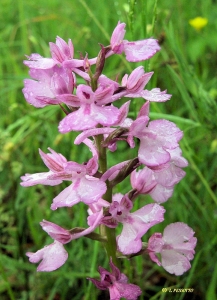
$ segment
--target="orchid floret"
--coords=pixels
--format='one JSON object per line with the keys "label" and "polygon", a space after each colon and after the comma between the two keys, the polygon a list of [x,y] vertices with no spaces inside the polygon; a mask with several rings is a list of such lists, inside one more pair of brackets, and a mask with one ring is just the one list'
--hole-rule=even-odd
{"label": "orchid floret", "polygon": [[[187,224],[180,222],[169,224],[164,230],[163,235],[156,233],[149,238],[148,247],[149,254],[151,259],[159,265],[162,265],[164,269],[170,273],[178,276],[189,270],[191,266],[189,261],[193,259],[195,251],[194,250],[197,240],[194,236],[194,232]],[[157,258],[156,253],[161,253],[161,261]]]}

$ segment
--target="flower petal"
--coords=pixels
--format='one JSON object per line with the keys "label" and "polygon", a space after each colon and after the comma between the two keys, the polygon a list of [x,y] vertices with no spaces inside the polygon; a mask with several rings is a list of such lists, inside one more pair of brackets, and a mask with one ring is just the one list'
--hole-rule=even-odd
{"label": "flower petal", "polygon": [[146,60],[152,57],[156,52],[160,50],[160,46],[158,44],[157,40],[151,38],[149,39],[132,42],[126,41],[124,41],[124,50],[126,57],[127,60],[131,62],[137,62],[141,61]]}
{"label": "flower petal", "polygon": [[42,260],[37,269],[37,271],[43,271],[48,272],[56,270],[64,264],[68,257],[68,254],[64,248],[62,244],[57,241],[55,241],[55,242],[49,245],[44,247],[43,249],[39,250],[35,253],[28,252],[25,254],[29,257],[29,261],[33,263],[36,263]]}
{"label": "flower petal", "polygon": [[174,275],[179,276],[181,275],[192,267],[188,259],[183,255],[179,253],[174,250],[162,250],[161,254],[162,264],[163,268],[168,272],[171,274],[176,274]]}

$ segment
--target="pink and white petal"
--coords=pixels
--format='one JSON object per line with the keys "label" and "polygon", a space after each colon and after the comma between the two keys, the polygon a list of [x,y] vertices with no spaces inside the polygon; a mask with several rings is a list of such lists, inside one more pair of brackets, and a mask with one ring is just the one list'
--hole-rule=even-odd
{"label": "pink and white petal", "polygon": [[94,227],[95,229],[96,225],[95,227],[96,223],[96,220],[98,220],[97,223],[97,225],[101,223],[100,222],[103,216],[103,211],[102,209],[99,211],[95,212],[88,216],[87,221],[87,222],[90,227]]}
{"label": "pink and white petal", "polygon": [[173,162],[176,166],[181,168],[186,167],[188,166],[188,162],[185,158],[180,155],[182,155],[182,151],[181,151],[180,147],[175,147],[177,148],[168,150],[169,154],[170,152],[171,158]]}
{"label": "pink and white petal", "polygon": [[153,199],[155,201],[158,203],[163,203],[165,202],[172,196],[174,188],[173,186],[171,187],[165,187],[159,184],[157,184],[149,193],[150,195]]}
{"label": "pink and white petal", "polygon": [[195,232],[186,224],[182,222],[178,222],[170,224],[164,229],[163,235],[163,238],[165,242],[165,243],[173,245],[180,244],[189,241],[193,237]]}
{"label": "pink and white petal", "polygon": [[173,249],[177,252],[181,254],[186,256],[188,260],[192,260],[194,257],[195,252],[194,249],[196,245],[197,241],[197,240],[194,236],[189,242],[185,242],[181,244],[178,245],[178,244],[172,246]]}
{"label": "pink and white petal", "polygon": [[126,86],[127,84],[127,87],[129,90],[135,87],[135,86],[138,82],[141,77],[145,74],[144,71],[144,67],[142,66],[140,66],[138,67],[132,71],[128,78],[124,80],[125,81],[125,85],[124,83],[122,78],[122,86]]}
{"label": "pink and white petal", "polygon": [[149,204],[130,214],[132,219],[133,219],[133,223],[132,225],[135,229],[137,233],[137,238],[141,238],[149,229],[150,228],[156,224],[161,222],[165,219],[164,218],[165,209],[161,206],[157,204]]}
{"label": "pink and white petal", "polygon": [[170,163],[168,167],[159,172],[155,172],[155,175],[154,175],[157,182],[163,186],[167,187],[171,187],[178,183],[184,177],[186,173],[181,168],[177,167],[172,163]]}
{"label": "pink and white petal", "polygon": [[37,271],[43,271],[48,272],[53,271],[61,267],[66,261],[68,257],[68,254],[64,248],[62,244],[57,241],[54,241],[54,243],[44,247],[44,248],[40,250],[35,253],[28,252],[25,254],[29,257],[29,261],[33,263],[36,263],[42,260],[37,269]]}
{"label": "pink and white petal", "polygon": [[122,79],[121,84],[122,87],[126,87],[128,80],[129,75],[127,74],[125,74]]}
{"label": "pink and white petal", "polygon": [[153,102],[164,102],[168,100],[173,96],[169,94],[166,94],[167,91],[162,91],[158,88],[155,88],[150,91],[146,90],[145,90],[140,93],[140,97],[142,97],[146,100]]}
{"label": "pink and white petal", "polygon": [[114,90],[117,90],[119,87],[120,86],[118,82],[112,80],[106,76],[102,74],[102,76],[101,74],[98,80],[99,85],[103,87],[106,87],[112,85],[114,88]]}
{"label": "pink and white petal", "polygon": [[[49,88],[50,84],[51,78],[53,75],[55,71],[59,70],[59,68],[56,69],[55,65],[53,68],[49,69],[31,69],[29,70],[29,74],[31,78],[36,80],[38,81],[43,83],[43,85],[47,85]],[[60,70],[59,72],[61,72]]]}
{"label": "pink and white petal", "polygon": [[132,42],[126,41],[123,42],[125,55],[126,55],[126,59],[131,62],[137,62],[149,59],[150,58],[158,51],[160,50],[160,46],[158,44],[157,40],[151,38],[149,39]]}
{"label": "pink and white petal", "polygon": [[126,25],[127,24],[118,22],[118,24],[115,28],[112,34],[110,42],[111,43],[111,47],[114,52],[118,54],[121,54],[123,50],[123,39],[126,31],[125,28]]}
{"label": "pink and white petal", "polygon": [[110,300],[118,300],[124,298],[124,299],[133,300],[137,300],[139,296],[140,296],[142,292],[139,286],[133,284],[123,283],[119,281],[115,281],[109,288],[110,298]]}
{"label": "pink and white petal", "polygon": [[86,175],[85,177],[81,178],[80,183],[76,190],[82,202],[83,202],[88,205],[89,204],[95,202],[105,194],[107,188],[105,182],[94,177]]}
{"label": "pink and white petal", "polygon": [[[41,82],[29,79],[25,79],[24,82],[24,87],[22,90],[22,91],[27,102],[36,107],[43,107],[49,104],[50,103],[45,103],[48,102],[44,100],[44,98],[49,100],[52,101],[52,100],[54,97],[54,96],[49,87],[45,84],[42,85]],[[42,97],[42,99],[39,98]]]}
{"label": "pink and white petal", "polygon": [[191,268],[191,265],[188,259],[183,255],[179,253],[178,253],[174,250],[162,250],[161,255],[161,259],[162,265],[165,270],[171,274],[175,274],[176,276],[180,276]]}
{"label": "pink and white petal", "polygon": [[79,84],[81,85],[78,85],[76,93],[77,97],[80,99],[81,103],[82,103],[86,104],[84,103],[91,104],[94,100],[94,93],[91,88],[92,87],[83,84]]}
{"label": "pink and white petal", "polygon": [[68,40],[68,45],[62,38],[61,39],[58,35],[56,39],[56,44],[65,56],[65,58],[69,58],[70,59],[74,57],[74,49],[71,39]]}
{"label": "pink and white petal", "polygon": [[76,95],[70,94],[62,94],[60,95],[56,95],[56,102],[60,103],[64,103],[69,106],[74,107],[80,107],[80,101]]}
{"label": "pink and white petal", "polygon": [[148,243],[148,248],[147,248],[151,253],[155,252],[156,253],[160,253],[162,251],[164,244],[163,237],[162,239],[162,234],[160,233],[155,233],[149,238]]}
{"label": "pink and white petal", "polygon": [[96,105],[92,105],[92,114],[95,121],[100,124],[104,126],[110,126],[116,123],[118,119],[120,113],[118,108],[114,107],[113,105],[101,107]]}
{"label": "pink and white petal", "polygon": [[79,145],[81,143],[87,138],[91,136],[93,136],[101,134],[109,134],[114,131],[114,128],[111,128],[108,127],[104,128],[95,128],[86,130],[78,135],[74,141],[74,144]]}
{"label": "pink and white petal", "polygon": [[[120,125],[124,127],[123,123],[124,123],[127,117],[129,110],[129,106],[131,101],[128,101],[122,105],[119,110],[119,115],[117,120],[114,125]],[[128,125],[129,128],[130,126],[131,125],[133,121],[129,122],[129,118],[128,120],[129,124],[128,123],[129,127]],[[125,123],[125,127],[128,127],[126,125]]]}
{"label": "pink and white petal", "polygon": [[55,61],[51,58],[44,58],[38,54],[33,54],[29,56],[26,57],[30,60],[26,61],[28,60],[23,61],[24,64],[30,68],[37,69],[49,69],[55,66],[56,65],[56,61]]}
{"label": "pink and white petal", "polygon": [[150,122],[148,128],[151,132],[155,132],[157,134],[158,138],[161,142],[161,145],[168,149],[174,149],[177,147],[179,147],[178,141],[183,137],[183,133],[174,123],[167,120],[162,119],[160,120],[155,120]]}
{"label": "pink and white petal", "polygon": [[[77,68],[73,69],[73,72],[77,74],[85,80],[85,81],[90,82],[90,76],[85,72],[79,69],[75,69]],[[70,61],[65,61],[64,63],[63,61],[63,66],[68,68],[69,64],[70,66]]]}
{"label": "pink and white petal", "polygon": [[61,243],[61,244],[65,244],[70,242],[72,238],[70,232],[67,230],[61,227],[54,223],[44,220],[39,224],[41,225],[43,230],[47,232],[53,239]]}
{"label": "pink and white petal", "polygon": [[129,223],[124,223],[123,225],[123,229],[121,233],[117,238],[117,240],[118,250],[124,254],[127,255],[134,253],[136,253],[140,251],[142,247],[142,243],[141,239],[137,239],[137,230]]}
{"label": "pink and white petal", "polygon": [[156,186],[156,182],[153,176],[153,171],[147,167],[143,169],[136,172],[136,170],[131,173],[131,179],[130,177],[132,187],[136,189],[139,193],[144,194],[148,193]]}
{"label": "pink and white petal", "polygon": [[150,102],[148,101],[144,103],[140,109],[139,114],[138,112],[138,117],[136,118],[139,118],[143,116],[149,117],[147,116],[149,116],[150,106]]}
{"label": "pink and white petal", "polygon": [[98,157],[99,155],[96,145],[89,139],[87,137],[84,141],[83,139],[83,143],[88,146],[91,152],[92,152],[92,156],[94,157]]}
{"label": "pink and white petal", "polygon": [[130,97],[132,96],[133,98],[140,97],[141,97],[141,93],[142,93],[144,88],[149,81],[152,76],[154,72],[144,73],[144,69],[143,71],[143,75],[139,77],[134,75],[139,67],[133,71],[130,75],[128,79],[127,85],[127,89],[130,94],[127,96]]}
{"label": "pink and white petal", "polygon": [[79,202],[80,202],[80,198],[76,191],[74,190],[73,189],[73,184],[71,184],[71,185],[63,190],[58,196],[53,199],[53,202],[50,209],[55,210],[60,207],[71,207]]}
{"label": "pink and white petal", "polygon": [[84,60],[76,59],[71,59],[63,61],[62,66],[69,69],[74,70],[72,71],[76,73],[77,68],[83,67],[84,63]]}
{"label": "pink and white petal", "polygon": [[130,127],[130,134],[136,137],[141,138],[142,135],[143,137],[142,131],[143,133],[144,127],[145,129],[149,121],[149,117],[147,116],[142,116],[138,118],[132,123],[132,125]]}
{"label": "pink and white petal", "polygon": [[[116,100],[120,99],[125,96],[126,97],[130,98],[127,96],[129,96],[128,93],[127,89],[124,89],[119,92],[115,93],[112,97],[112,102],[116,101]],[[130,94],[133,95],[135,94]]]}
{"label": "pink and white petal", "polygon": [[47,149],[49,149],[51,153],[49,153],[45,154],[41,149],[39,149],[39,153],[44,163],[48,168],[49,169],[54,172],[58,172],[63,170],[63,167],[67,162],[66,158],[61,154],[56,152],[50,148]]}
{"label": "pink and white petal", "polygon": [[148,137],[142,137],[140,140],[140,145],[138,153],[138,157],[140,162],[149,167],[154,167],[163,164],[167,163],[171,159],[170,155],[167,151],[163,149],[161,144],[163,144],[157,139],[152,139]]}
{"label": "pink and white petal", "polygon": [[72,179],[77,179],[82,173],[85,174],[86,172],[86,166],[73,161],[71,161],[67,162],[64,166],[64,169],[66,172],[71,174],[72,175]]}
{"label": "pink and white petal", "polygon": [[149,256],[152,261],[156,263],[157,263],[158,266],[161,266],[161,262],[159,260],[157,256],[154,252],[149,252]]}
{"label": "pink and white petal", "polygon": [[93,175],[97,172],[98,168],[98,155],[99,157],[98,150],[97,151],[96,147],[90,139],[87,138],[82,142],[87,145],[92,153],[93,157],[88,161],[86,167],[86,171],[88,175]]}
{"label": "pink and white petal", "polygon": [[112,228],[116,228],[118,225],[118,221],[114,218],[110,216],[106,216],[102,218],[101,223],[102,224],[106,225],[106,227]]}
{"label": "pink and white petal", "polygon": [[87,174],[91,176],[95,174],[97,172],[98,168],[98,156],[95,156],[93,157],[87,162],[86,169]]}
{"label": "pink and white petal", "polygon": [[30,69],[29,73],[32,78],[37,80],[27,79],[24,80],[25,87],[29,88],[32,92],[32,93],[36,95],[41,96],[53,97],[54,94],[52,90],[51,89],[51,77],[53,76],[54,72],[54,68],[47,70]]}
{"label": "pink and white petal", "polygon": [[66,133],[72,131],[77,131],[84,130],[92,128],[96,126],[98,122],[92,118],[92,114],[91,109],[89,105],[83,105],[76,111],[71,113],[64,118],[59,124],[58,128],[60,133]]}
{"label": "pink and white petal", "polygon": [[54,186],[59,184],[63,182],[62,181],[61,179],[53,179],[55,180],[48,179],[49,176],[55,173],[51,172],[44,172],[44,173],[26,174],[23,176],[21,176],[21,179],[24,181],[20,183],[22,185],[20,186],[26,187],[33,186],[38,184]]}
{"label": "pink and white petal", "polygon": [[113,84],[111,84],[108,86],[102,87],[104,86],[99,86],[96,91],[94,95],[94,101],[100,105],[104,105],[108,104],[112,102],[112,98],[111,98],[114,92],[115,88]]}

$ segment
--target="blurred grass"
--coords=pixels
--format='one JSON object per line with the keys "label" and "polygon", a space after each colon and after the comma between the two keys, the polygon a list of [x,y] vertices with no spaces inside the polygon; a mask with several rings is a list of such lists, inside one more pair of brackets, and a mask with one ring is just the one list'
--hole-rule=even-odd
{"label": "blurred grass", "polygon": [[[0,184],[0,299],[38,299],[67,299],[106,299],[105,294],[100,295],[86,277],[98,277],[97,268],[99,264],[106,267],[103,249],[97,242],[92,242],[83,238],[65,246],[70,255],[67,263],[57,271],[48,274],[36,273],[36,266],[28,262],[25,252],[38,250],[52,241],[41,229],[39,223],[43,218],[52,221],[66,228],[85,225],[86,213],[84,205],[80,204],[71,209],[63,208],[52,213],[49,208],[53,198],[63,189],[63,185],[55,187],[38,186],[25,189],[20,186],[20,176],[26,173],[33,173],[46,170],[38,154],[38,147],[45,151],[49,146],[69,159],[81,162],[89,158],[88,149],[72,145],[76,133],[70,133],[62,136],[58,133],[57,125],[64,115],[55,107],[37,109],[27,104],[21,92],[28,70],[22,63],[24,56],[33,53],[49,56],[48,42],[54,42],[57,34],[66,40],[71,37],[75,47],[75,56],[79,58],[79,52],[88,53],[89,57],[95,57],[99,50],[98,42],[107,45],[111,34],[119,19],[127,24],[127,32],[126,39],[135,40],[152,36],[159,39],[162,49],[156,56],[144,64],[146,70],[153,70],[155,74],[148,86],[150,89],[157,86],[173,95],[169,102],[151,105],[151,119],[165,118],[174,122],[184,131],[184,137],[181,143],[183,154],[189,161],[186,177],[176,187],[173,197],[164,205],[167,210],[164,222],[152,228],[144,238],[145,242],[153,232],[160,231],[169,223],[179,221],[187,222],[195,231],[198,241],[195,258],[192,262],[192,269],[184,275],[179,277],[172,276],[150,261],[148,257],[138,257],[131,261],[125,261],[123,267],[127,272],[131,281],[140,285],[143,290],[143,299],[216,299],[216,257],[217,183],[216,175],[217,167],[217,78],[216,74],[217,56],[217,42],[216,29],[217,7],[215,1],[208,0],[158,1],[89,1],[85,0],[71,1],[67,0],[29,1],[2,0],[0,20],[0,108],[1,114],[0,125]],[[115,78],[117,74],[123,75],[140,64],[125,64],[120,57],[109,59],[106,65],[106,74]],[[163,286],[181,288],[195,288],[192,294],[169,294],[160,292]],[[208,25],[200,31],[196,31],[188,22],[198,16],[207,17]],[[122,153],[126,153],[126,160],[130,155],[125,145],[120,144],[121,156],[110,154],[111,164],[123,160]],[[127,179],[119,188],[119,192],[125,193],[129,190]],[[143,101],[138,99],[131,104],[131,108],[138,109]]]}

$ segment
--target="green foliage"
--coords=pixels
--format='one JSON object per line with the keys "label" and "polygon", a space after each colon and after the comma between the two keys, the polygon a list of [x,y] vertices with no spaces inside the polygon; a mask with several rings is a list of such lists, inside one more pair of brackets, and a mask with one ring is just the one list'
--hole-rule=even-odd
{"label": "green foliage", "polygon": [[[52,213],[49,208],[53,198],[63,189],[63,185],[55,187],[38,186],[25,189],[20,186],[20,176],[26,173],[33,173],[46,170],[38,154],[38,147],[45,151],[49,146],[69,159],[81,162],[89,158],[87,149],[73,144],[76,133],[60,135],[57,129],[58,122],[63,118],[63,114],[57,107],[35,108],[26,103],[21,91],[23,84],[22,80],[27,77],[27,69],[22,63],[25,54],[38,53],[44,56],[49,56],[48,42],[54,42],[57,34],[66,40],[71,38],[75,46],[75,56],[88,52],[89,57],[95,57],[100,49],[97,43],[109,44],[109,38],[119,19],[127,24],[127,39],[132,40],[142,39],[152,36],[159,39],[162,49],[156,56],[144,64],[146,71],[153,70],[155,74],[147,88],[157,87],[168,90],[173,96],[169,102],[151,104],[151,119],[165,118],[174,122],[185,132],[182,142],[183,156],[189,160],[189,166],[186,170],[186,176],[175,189],[174,196],[164,205],[167,210],[164,222],[151,229],[144,241],[154,232],[163,230],[168,223],[179,221],[187,222],[195,231],[198,241],[195,258],[192,263],[192,269],[184,275],[179,277],[172,276],[149,260],[148,256],[138,257],[130,261],[124,261],[123,266],[132,282],[141,286],[143,293],[142,299],[216,299],[217,258],[216,254],[217,186],[216,172],[217,168],[217,80],[216,73],[217,25],[216,20],[217,8],[211,0],[158,1],[123,1],[51,0],[25,1],[1,0],[0,41],[0,93],[1,97],[0,108],[1,113],[0,124],[0,183],[0,298],[4,300],[11,299],[29,300],[76,299],[106,299],[105,293],[100,298],[96,289],[85,277],[98,277],[97,266],[108,267],[100,244],[83,238],[66,245],[69,256],[67,263],[57,271],[48,274],[36,273],[36,265],[30,264],[25,254],[28,251],[35,251],[50,243],[51,239],[41,229],[39,223],[43,218],[67,228],[78,226],[85,227],[86,211],[84,205],[80,204],[70,209],[63,208]],[[106,68],[108,76],[122,75],[138,65],[126,63],[121,57],[109,58]],[[198,16],[206,17],[209,23],[199,32],[189,25],[189,20]],[[162,293],[162,287],[185,288],[195,288],[192,294]],[[123,152],[128,157],[127,146],[120,144],[120,154],[110,155],[111,164],[123,160]],[[120,186],[118,192],[128,192],[129,181],[125,180]],[[141,105],[141,100],[136,100],[130,105],[136,109]]]}

